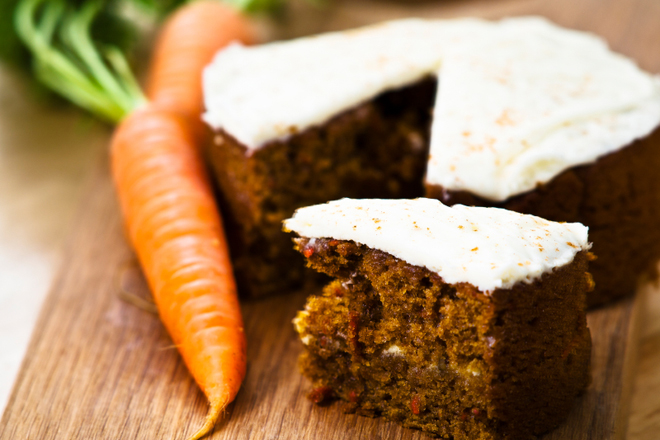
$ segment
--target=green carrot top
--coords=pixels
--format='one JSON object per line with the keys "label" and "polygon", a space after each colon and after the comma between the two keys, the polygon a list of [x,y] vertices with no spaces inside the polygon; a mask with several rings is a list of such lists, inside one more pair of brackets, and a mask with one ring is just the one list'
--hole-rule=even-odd
{"label": "green carrot top", "polygon": [[[128,27],[122,24],[117,12],[118,3],[128,4],[130,0],[88,0],[84,1],[60,0],[18,0],[13,15],[15,33],[31,54],[31,65],[36,79],[53,91],[108,122],[116,123],[147,101],[132,71],[125,55],[125,47],[96,38],[93,31],[104,25],[114,26],[115,40],[128,32]],[[283,5],[286,0],[222,0],[245,12],[271,11]],[[163,15],[186,0],[131,0],[134,4]],[[0,55],[9,58],[11,50],[11,38],[0,33]],[[93,28],[98,20],[97,28]]]}

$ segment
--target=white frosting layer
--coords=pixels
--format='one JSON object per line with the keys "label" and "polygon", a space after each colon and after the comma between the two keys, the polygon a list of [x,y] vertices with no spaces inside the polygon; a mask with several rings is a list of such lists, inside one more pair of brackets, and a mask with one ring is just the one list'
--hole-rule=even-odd
{"label": "white frosting layer", "polygon": [[448,45],[457,44],[471,32],[475,33],[487,26],[487,22],[471,19],[449,20],[442,23],[413,19],[385,23],[357,30],[333,33],[252,47],[235,44],[220,52],[204,72],[204,94],[207,111],[203,119],[214,129],[223,129],[249,148],[259,148],[269,141],[288,138],[291,134],[325,122],[334,116],[372,98],[386,90],[398,88],[415,82],[427,75],[436,75],[441,61],[441,55]]}
{"label": "white frosting layer", "polygon": [[518,18],[492,22],[470,19],[429,21],[408,19],[356,30],[252,47],[234,45],[220,52],[204,73],[204,86],[207,111],[203,118],[215,129],[224,129],[251,150],[319,124],[388,90],[411,84],[428,75],[439,75],[439,90],[434,118],[427,182],[453,190],[466,190],[482,197],[499,201],[534,188],[572,166],[589,163],[650,133],[660,122],[660,81],[637,68],[631,61],[611,52],[602,40],[589,34],[562,29],[540,18]]}
{"label": "white frosting layer", "polygon": [[544,273],[572,262],[578,251],[589,249],[588,228],[578,223],[558,223],[497,208],[467,207],[459,204],[449,208],[436,200],[420,198],[412,200],[346,199],[298,209],[292,218],[284,222],[285,229],[309,238],[330,238],[354,241],[386,252],[411,264],[424,267],[438,274],[448,283],[468,282],[484,292],[490,292],[498,288],[510,288],[518,282],[532,282]]}
{"label": "white frosting layer", "polygon": [[632,61],[610,51],[602,40],[587,34],[561,29],[543,20],[513,19],[501,23],[495,32],[496,38],[479,39],[448,50],[443,60],[433,124],[429,164],[427,170],[427,183],[440,185],[450,190],[465,190],[491,200],[500,201],[535,188],[538,183],[544,183],[568,168],[595,161],[598,157],[617,150],[650,133],[660,122],[660,81],[641,71]]}

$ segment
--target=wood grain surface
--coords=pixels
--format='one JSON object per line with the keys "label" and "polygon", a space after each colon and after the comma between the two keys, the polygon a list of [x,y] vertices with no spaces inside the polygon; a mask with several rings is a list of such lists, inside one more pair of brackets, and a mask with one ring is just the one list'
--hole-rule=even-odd
{"label": "wood grain surface", "polygon": [[[158,319],[153,314],[119,299],[122,288],[140,296],[149,295],[125,240],[105,160],[101,161],[90,181],[67,246],[65,263],[46,301],[13,392],[0,425],[0,439],[183,439],[200,425],[208,408],[204,397],[193,382]],[[211,439],[327,439],[428,438],[422,434],[382,420],[342,414],[338,405],[320,408],[303,398],[310,385],[297,372],[296,360],[301,348],[290,321],[304,302],[304,292],[244,304],[249,363],[245,384]],[[295,35],[323,29],[337,29],[408,15],[431,17],[473,15],[491,18],[532,13],[545,15],[563,25],[599,33],[617,50],[637,59],[643,68],[656,72],[660,71],[660,4],[658,0],[504,1],[449,1],[409,5],[352,0],[320,13],[299,6],[288,22],[301,24],[273,30],[276,35]],[[590,313],[588,318],[594,341],[592,383],[587,393],[579,399],[567,422],[543,439],[609,439],[624,438],[636,348],[639,308],[644,304],[642,295]],[[660,351],[659,339],[644,345],[641,349]],[[652,369],[654,365],[641,364],[641,368]],[[641,293],[653,288],[646,286]]]}
{"label": "wood grain surface", "polygon": [[[67,246],[65,264],[45,305],[0,428],[0,439],[182,439],[203,421],[207,406],[205,398],[190,377],[159,320],[153,313],[121,300],[120,292],[125,291],[145,299],[149,294],[133,256],[125,242],[106,162],[102,161],[75,222],[75,231]],[[315,406],[304,397],[310,386],[298,372],[296,364],[301,347],[290,322],[305,301],[303,292],[243,304],[249,361],[247,378],[241,391],[212,438],[221,439],[376,439],[380,438],[425,439],[425,435],[382,420],[343,414],[339,405],[323,408]],[[588,318],[594,341],[592,356],[592,383],[588,391],[577,403],[567,422],[545,438],[550,439],[620,439],[625,430],[630,363],[634,359],[637,297],[590,313]]]}
{"label": "wood grain surface", "polygon": [[[121,290],[148,299],[148,291],[130,250],[126,245],[105,161],[102,162],[82,204],[66,253],[65,264],[45,305],[0,428],[0,439],[182,439],[203,421],[207,407],[206,400],[188,374],[172,343],[155,315],[121,299]],[[249,364],[247,377],[241,391],[212,437],[216,439],[425,439],[425,435],[382,420],[343,414],[339,406],[317,407],[304,397],[310,386],[298,372],[296,363],[301,347],[290,322],[304,302],[305,293],[297,293],[264,300],[244,303]],[[629,387],[630,360],[634,349],[637,297],[591,312],[588,319],[593,334],[592,383],[587,393],[581,397],[566,423],[545,438],[550,439],[619,439],[625,430],[625,410]]]}

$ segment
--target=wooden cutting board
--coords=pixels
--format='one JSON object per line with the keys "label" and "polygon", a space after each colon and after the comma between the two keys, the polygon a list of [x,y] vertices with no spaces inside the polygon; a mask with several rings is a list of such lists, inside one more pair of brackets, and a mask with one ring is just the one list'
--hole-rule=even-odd
{"label": "wooden cutting board", "polygon": [[[101,161],[90,182],[66,250],[65,263],[46,301],[13,392],[0,425],[0,439],[183,439],[201,425],[207,409],[206,400],[194,383],[156,316],[120,299],[122,289],[147,298],[148,293],[124,236],[105,160]],[[211,438],[218,439],[424,439],[425,435],[382,420],[343,414],[337,405],[321,408],[304,399],[310,385],[297,373],[296,360],[301,348],[290,322],[303,303],[305,294],[290,294],[271,299],[244,303],[249,364],[247,377],[241,391]],[[660,3],[655,0],[507,1],[452,1],[409,5],[389,4],[352,0],[320,14],[298,7],[286,32],[276,29],[278,35],[295,35],[315,30],[344,28],[389,18],[411,15],[429,17],[475,15],[491,18],[530,13],[543,14],[564,25],[600,33],[617,50],[637,59],[642,67],[657,73],[660,69]],[[612,439],[624,437],[631,376],[635,358],[641,296],[591,312],[588,318],[594,341],[592,383],[586,394],[580,398],[566,423],[543,439]]]}
{"label": "wooden cutting board", "polygon": [[[74,232],[68,243],[64,265],[45,304],[0,427],[0,440],[30,439],[183,439],[201,425],[207,409],[205,398],[195,385],[157,317],[147,311],[121,300],[119,293],[122,289],[145,298],[148,292],[132,253],[125,242],[105,159],[99,167],[75,222]],[[304,293],[244,303],[249,364],[247,377],[241,391],[212,437],[216,439],[425,439],[425,435],[382,420],[343,414],[337,405],[326,408],[316,407],[304,397],[310,386],[298,373],[296,363],[301,347],[290,322],[305,300]],[[578,402],[568,421],[545,439],[621,439],[625,428],[631,369],[635,351],[638,296],[590,313],[589,323],[593,336],[592,383],[587,393]]]}

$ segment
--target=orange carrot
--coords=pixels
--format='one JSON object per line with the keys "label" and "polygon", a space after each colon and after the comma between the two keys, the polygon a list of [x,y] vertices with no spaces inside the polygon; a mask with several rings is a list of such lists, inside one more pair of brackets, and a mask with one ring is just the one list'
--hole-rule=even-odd
{"label": "orange carrot", "polygon": [[[98,52],[90,28],[103,2],[82,2],[80,8],[62,8],[60,2],[20,1],[15,14],[18,35],[37,58],[36,69],[40,79],[67,98],[108,121],[120,122],[111,145],[112,171],[129,236],[150,286],[161,318],[194,378],[209,400],[210,407],[205,424],[191,439],[198,439],[210,431],[224,409],[236,396],[246,371],[246,342],[228,250],[217,208],[196,143],[204,132],[200,119],[202,108],[201,74],[203,68],[222,47],[235,40],[250,41],[251,33],[248,23],[238,12],[215,1],[204,0],[188,4],[175,13],[165,25],[157,46],[149,81],[150,104],[140,90],[121,51],[114,46]],[[63,32],[70,38],[49,38]]]}
{"label": "orange carrot", "polygon": [[252,30],[244,17],[230,7],[213,0],[204,0],[192,3],[180,9],[168,19],[162,29],[155,48],[148,81],[149,108],[132,113],[118,128],[112,145],[113,173],[130,236],[148,280],[162,319],[194,378],[209,400],[210,408],[205,424],[191,439],[198,439],[210,431],[226,406],[235,398],[246,372],[246,344],[233,274],[221,221],[196,145],[204,131],[200,116],[203,108],[201,79],[203,68],[210,62],[217,51],[233,41],[252,42]]}
{"label": "orange carrot", "polygon": [[129,235],[151,289],[162,320],[192,375],[209,400],[210,408],[205,424],[190,440],[201,438],[211,430],[223,410],[235,397],[246,373],[246,346],[242,320],[222,224],[204,168],[195,147],[195,139],[185,118],[168,110],[150,105],[134,112],[120,123],[113,138],[111,148],[112,171]]}
{"label": "orange carrot", "polygon": [[243,15],[231,7],[216,0],[201,0],[192,3],[174,13],[164,25],[156,43],[147,84],[147,95],[151,101],[159,103],[169,109],[180,112],[195,120],[199,120],[203,107],[201,80],[203,68],[210,63],[213,57],[219,49],[234,41],[239,41],[248,45],[256,40],[253,29]]}

